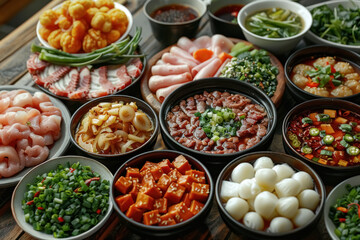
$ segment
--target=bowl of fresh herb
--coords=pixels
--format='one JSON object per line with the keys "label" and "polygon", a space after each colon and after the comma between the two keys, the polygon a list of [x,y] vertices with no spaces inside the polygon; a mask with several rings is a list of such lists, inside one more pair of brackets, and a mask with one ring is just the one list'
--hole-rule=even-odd
{"label": "bowl of fresh herb", "polygon": [[360,53],[360,1],[337,0],[335,1],[330,1],[325,4],[321,3],[309,6],[308,8],[313,18],[313,22],[310,31],[304,36],[307,40],[313,43],[330,45],[343,48],[343,49],[355,51]]}

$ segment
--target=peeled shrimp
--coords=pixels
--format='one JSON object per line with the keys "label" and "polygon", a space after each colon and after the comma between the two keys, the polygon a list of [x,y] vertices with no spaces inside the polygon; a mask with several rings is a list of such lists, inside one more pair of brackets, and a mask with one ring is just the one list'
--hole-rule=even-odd
{"label": "peeled shrimp", "polygon": [[28,146],[24,149],[20,149],[19,152],[19,158],[24,162],[26,167],[30,167],[35,166],[41,163],[46,160],[49,154],[49,150],[47,146],[42,147],[38,145],[34,145],[36,146]]}
{"label": "peeled shrimp", "polygon": [[25,164],[18,156],[18,154],[14,148],[10,146],[0,146],[0,176],[5,177],[10,177],[21,171],[24,168]]}

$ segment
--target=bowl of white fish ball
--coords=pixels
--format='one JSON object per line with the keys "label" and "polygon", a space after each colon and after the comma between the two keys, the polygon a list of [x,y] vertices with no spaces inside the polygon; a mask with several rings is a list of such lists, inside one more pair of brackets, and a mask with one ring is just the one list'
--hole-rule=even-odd
{"label": "bowl of white fish ball", "polygon": [[269,152],[254,152],[237,158],[228,164],[222,171],[218,177],[216,184],[215,191],[216,200],[221,217],[229,228],[237,234],[242,235],[257,239],[286,239],[304,237],[316,224],[321,218],[326,197],[326,193],[324,185],[320,177],[307,165],[298,159],[283,153]]}

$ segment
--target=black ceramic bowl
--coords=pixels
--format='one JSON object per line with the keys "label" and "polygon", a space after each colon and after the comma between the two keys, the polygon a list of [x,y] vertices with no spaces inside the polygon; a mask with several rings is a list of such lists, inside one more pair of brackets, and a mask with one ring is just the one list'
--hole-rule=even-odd
{"label": "black ceramic bowl", "polygon": [[[296,65],[303,62],[307,60],[315,59],[319,57],[323,57],[328,56],[332,57],[336,56],[336,59],[342,61],[349,62],[360,75],[360,55],[354,52],[337,47],[329,46],[315,45],[317,46],[312,46],[301,49],[292,54],[287,60],[285,64],[284,68],[286,79],[286,84],[292,95],[296,100],[300,101],[304,101],[313,99],[318,98],[324,98],[324,97],[312,94],[303,90],[294,83],[292,82],[290,78],[292,70]],[[360,93],[358,93],[353,95],[345,97],[339,97],[335,99],[340,99],[347,100],[355,102],[360,103]]]}
{"label": "black ceramic bowl", "polygon": [[[249,0],[212,0],[208,7],[208,12],[210,23],[211,29],[213,34],[221,34],[230,37],[244,39],[244,36],[242,31],[238,23],[236,22],[231,22],[223,19],[216,15],[215,14],[221,9],[225,7],[228,7],[232,5],[243,5],[241,6],[253,1]],[[234,16],[236,21],[237,21],[237,16],[238,15]]]}
{"label": "black ceramic bowl", "polygon": [[[81,106],[73,115],[71,119],[69,131],[73,145],[75,145],[76,149],[82,154],[98,160],[109,168],[113,172],[122,164],[127,160],[132,157],[142,152],[147,151],[153,149],[157,139],[159,130],[159,124],[157,115],[154,111],[148,104],[141,100],[137,98],[131,96],[119,95],[112,95],[95,99]],[[120,154],[105,154],[93,153],[86,150],[81,147],[77,142],[75,138],[76,131],[84,115],[93,107],[102,102],[113,102],[115,101],[122,101],[125,103],[135,102],[138,108],[144,112],[150,119],[154,127],[154,131],[150,139],[138,148],[128,152]]]}
{"label": "black ceramic bowl", "polygon": [[[165,46],[173,44],[182,36],[185,36],[191,38],[195,37],[201,19],[206,12],[206,6],[204,2],[200,0],[150,0],[145,3],[144,8],[144,14],[148,19],[151,26],[152,32],[157,40]],[[181,5],[191,8],[196,11],[198,16],[194,19],[189,21],[178,23],[170,23],[156,20],[150,15],[155,11],[160,8],[166,6],[174,4]]]}
{"label": "black ceramic bowl", "polygon": [[[237,158],[229,163],[226,167],[224,167],[217,179],[215,189],[215,194],[216,200],[221,217],[229,228],[236,233],[240,235],[244,234],[255,239],[294,239],[303,238],[311,231],[309,230],[315,227],[322,216],[322,214],[326,197],[326,190],[321,179],[315,171],[301,160],[283,153],[271,152],[253,152],[255,153],[250,153]],[[320,196],[320,202],[315,212],[315,217],[306,225],[302,227],[291,230],[293,231],[282,233],[271,233],[252,229],[246,226],[242,223],[234,219],[226,210],[223,202],[221,201],[220,196],[222,181],[230,179],[232,170],[239,164],[245,162],[253,164],[258,158],[263,156],[270,157],[275,165],[278,164],[286,163],[296,171],[305,171],[312,177],[315,189],[314,190],[318,192]]]}
{"label": "black ceramic bowl", "polygon": [[360,170],[360,165],[354,166],[343,167],[337,166],[333,166],[325,165],[309,159],[305,157],[293,149],[288,139],[287,134],[287,129],[289,125],[292,118],[297,115],[302,113],[302,112],[314,109],[342,109],[351,111],[355,113],[360,114],[360,106],[351,102],[343,100],[331,98],[321,98],[307,101],[298,105],[291,109],[285,117],[282,124],[282,131],[283,145],[286,152],[287,153],[296,157],[309,164],[322,176],[324,181],[329,184],[336,184],[349,177],[359,174]]}
{"label": "black ceramic bowl", "polygon": [[[175,149],[193,156],[197,158],[206,165],[222,164],[224,165],[236,157],[247,153],[253,151],[266,149],[271,142],[274,134],[277,121],[277,116],[276,109],[270,98],[266,94],[256,87],[250,84],[237,80],[226,78],[208,78],[194,81],[185,84],[178,88],[169,95],[162,104],[159,116],[160,120],[161,132],[165,145],[170,149]],[[252,102],[256,103],[264,107],[267,113],[267,117],[269,118],[268,129],[267,133],[261,140],[261,141],[252,147],[245,150],[233,153],[223,154],[212,154],[194,150],[183,145],[176,141],[170,134],[168,130],[168,126],[166,119],[167,114],[174,106],[179,104],[179,102],[197,94],[205,92],[203,91],[226,91],[230,93],[238,93],[252,100]]]}
{"label": "black ceramic bowl", "polygon": [[[134,157],[126,162],[119,168],[115,174],[110,191],[111,198],[114,204],[114,207],[121,221],[134,232],[141,235],[156,237],[166,237],[172,235],[177,235],[185,232],[192,228],[194,228],[203,222],[204,218],[208,215],[212,206],[214,193],[214,183],[209,172],[204,165],[195,158],[181,152],[169,150],[164,150],[160,151],[152,151],[143,153]],[[115,183],[120,176],[126,176],[126,167],[132,167],[141,168],[146,161],[155,162],[159,162],[165,159],[169,159],[171,163],[178,155],[183,155],[188,160],[192,167],[192,169],[196,169],[205,172],[206,181],[210,186],[210,190],[208,200],[200,212],[186,221],[169,226],[149,226],[135,221],[127,217],[120,209],[115,201],[115,199],[119,194],[114,186]]]}

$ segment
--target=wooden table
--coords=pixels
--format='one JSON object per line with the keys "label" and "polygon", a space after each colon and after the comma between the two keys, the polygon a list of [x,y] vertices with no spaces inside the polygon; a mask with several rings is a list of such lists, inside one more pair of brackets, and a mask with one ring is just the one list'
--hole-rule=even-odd
{"label": "wooden table", "polygon": [[[4,39],[0,41],[0,85],[13,84],[20,86],[34,86],[30,76],[26,69],[26,62],[30,54],[30,46],[33,42],[38,43],[36,36],[35,29],[36,23],[42,11],[53,7],[62,2],[61,0],[54,0]],[[246,237],[237,235],[230,231],[221,218],[214,199],[211,211],[205,222],[197,226],[193,231],[186,234],[178,239],[246,239]],[[10,202],[12,193],[14,188],[10,188],[0,189],[0,239],[34,239],[30,235],[24,232],[16,223],[11,212]],[[161,45],[153,36],[151,32],[150,25],[143,13],[142,7],[146,0],[132,0],[125,4],[133,14],[134,18],[134,25],[131,34],[133,34],[136,26],[142,27],[143,31],[141,44],[143,51],[147,54],[148,60],[156,53],[166,47]],[[90,238],[94,239],[143,239],[129,230],[121,223],[115,212],[114,212],[103,228]],[[282,120],[287,112],[296,104],[288,92],[285,92],[283,100],[278,109],[279,120],[275,135],[272,143],[268,150],[278,152],[285,152],[282,145],[281,128]],[[326,231],[323,218],[308,236],[299,236],[304,239],[331,239]],[[208,23],[208,19],[205,15],[201,22],[198,36],[212,34]],[[164,147],[160,136],[154,149],[163,149]],[[314,3],[314,1],[305,0],[299,2],[305,5],[310,3]],[[74,154],[74,148],[70,147],[66,154]],[[139,89],[132,94],[141,98]],[[331,190],[333,186],[327,186],[327,193]],[[304,46],[303,42],[299,44],[298,48]],[[70,106],[71,110],[74,110],[75,106]],[[214,181],[218,177],[213,174]]]}

